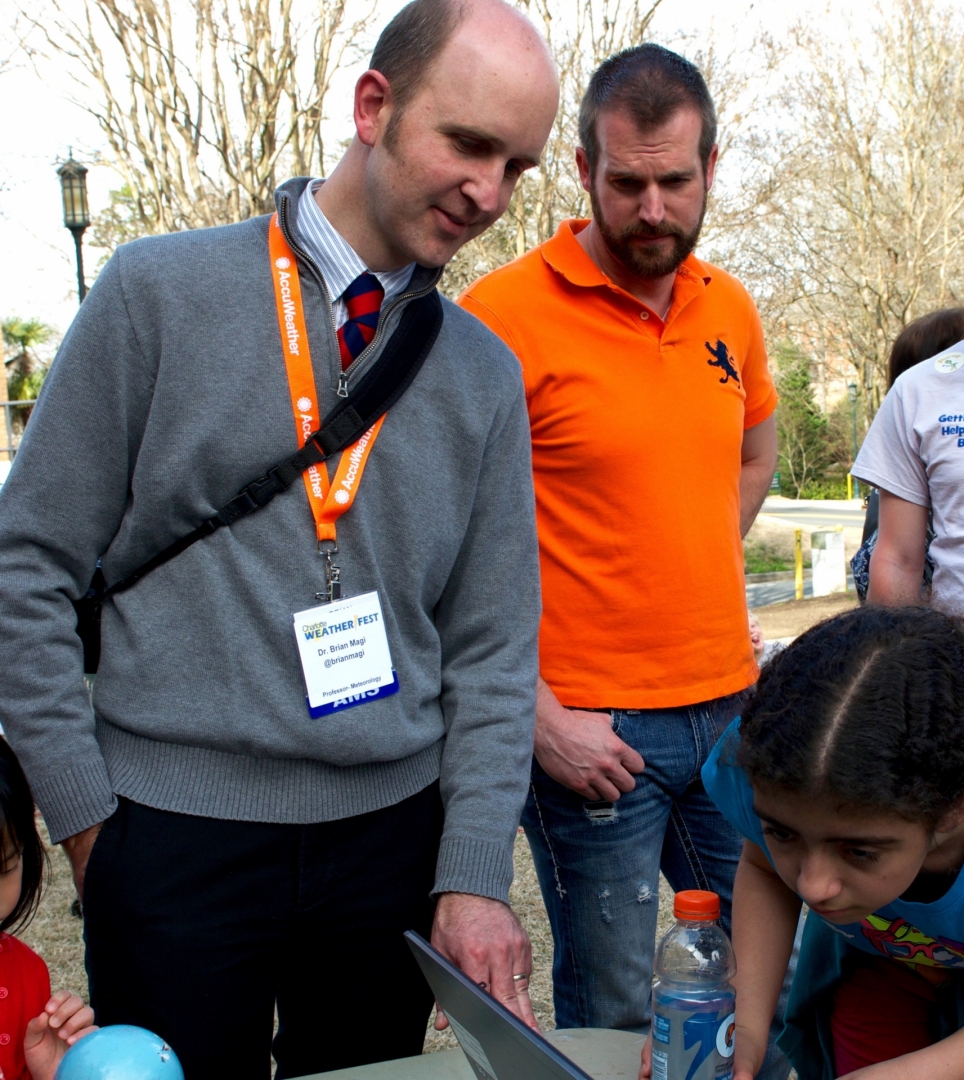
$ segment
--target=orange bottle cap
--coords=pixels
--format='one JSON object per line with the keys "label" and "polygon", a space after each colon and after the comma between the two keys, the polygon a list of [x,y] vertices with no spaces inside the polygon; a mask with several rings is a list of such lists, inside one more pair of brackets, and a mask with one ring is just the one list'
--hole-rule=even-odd
{"label": "orange bottle cap", "polygon": [[678,919],[690,921],[717,921],[720,916],[720,900],[718,894],[709,891],[695,890],[676,892],[674,900],[674,916]]}

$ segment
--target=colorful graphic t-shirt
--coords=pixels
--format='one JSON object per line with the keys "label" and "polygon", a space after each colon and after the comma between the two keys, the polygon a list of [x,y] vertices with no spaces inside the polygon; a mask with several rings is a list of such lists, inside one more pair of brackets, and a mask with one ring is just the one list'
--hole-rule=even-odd
{"label": "colorful graphic t-shirt", "polygon": [[959,541],[964,530],[964,340],[935,357],[922,362],[902,374],[891,388],[872,424],[852,470],[855,476],[912,503],[932,509],[935,538],[928,549],[935,565],[931,600],[942,609],[964,615],[964,545]]}
{"label": "colorful graphic t-shirt", "polygon": [[[964,970],[964,869],[949,891],[935,903],[912,903],[897,899],[858,923],[844,925],[826,924],[855,947],[874,955],[889,957],[909,964]],[[702,770],[702,778],[706,791],[725,818],[748,839],[769,855],[760,819],[753,811],[753,791],[745,773],[731,762],[735,745],[730,740],[739,740],[739,717],[725,731]],[[820,917],[812,911],[808,918]]]}

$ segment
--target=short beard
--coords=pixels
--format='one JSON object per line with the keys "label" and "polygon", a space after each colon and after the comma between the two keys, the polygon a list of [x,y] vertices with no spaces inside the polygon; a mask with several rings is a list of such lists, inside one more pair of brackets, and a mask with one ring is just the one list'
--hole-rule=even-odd
{"label": "short beard", "polygon": [[[653,226],[641,221],[627,229],[617,232],[610,227],[604,217],[593,186],[589,189],[594,222],[610,254],[637,278],[656,279],[674,273],[694,249],[699,239],[707,205],[708,193],[705,192],[698,222],[693,230],[687,233],[678,227],[665,223]],[[674,238],[673,248],[667,254],[656,248],[641,247],[631,242],[636,238],[651,238],[669,236]]]}

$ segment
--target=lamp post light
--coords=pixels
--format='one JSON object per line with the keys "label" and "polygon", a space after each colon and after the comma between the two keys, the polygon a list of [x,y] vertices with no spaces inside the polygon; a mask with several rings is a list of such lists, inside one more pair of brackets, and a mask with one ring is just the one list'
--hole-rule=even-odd
{"label": "lamp post light", "polygon": [[[848,385],[849,400],[851,404],[852,418],[853,456],[855,461],[858,453],[857,432],[857,415],[856,410],[858,387],[856,383],[852,383]],[[859,480],[853,478],[854,497],[860,498],[860,489]]]}
{"label": "lamp post light", "polygon": [[87,199],[86,182],[87,168],[74,160],[70,151],[68,159],[57,171],[61,181],[64,217],[64,225],[73,235],[76,252],[79,304],[83,302],[87,289],[84,276],[82,250],[82,237],[90,222]]}

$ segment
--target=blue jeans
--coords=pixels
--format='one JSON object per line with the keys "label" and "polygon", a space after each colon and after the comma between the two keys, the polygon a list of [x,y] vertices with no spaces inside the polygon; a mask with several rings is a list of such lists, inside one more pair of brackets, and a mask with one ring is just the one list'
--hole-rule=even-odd
{"label": "blue jeans", "polygon": [[[601,1027],[647,1033],[650,1025],[659,877],[661,869],[674,891],[699,888],[720,894],[722,926],[729,934],[733,881],[742,846],[741,836],[719,813],[703,789],[699,773],[719,735],[743,705],[743,694],[680,708],[612,711],[613,730],[644,757],[646,765],[633,790],[613,802],[589,802],[553,779],[533,760],[531,789],[522,818],[554,935],[553,983],[556,1024],[562,1028]],[[788,1076],[789,1064],[771,1047],[767,1067],[758,1075],[771,1080]]]}

